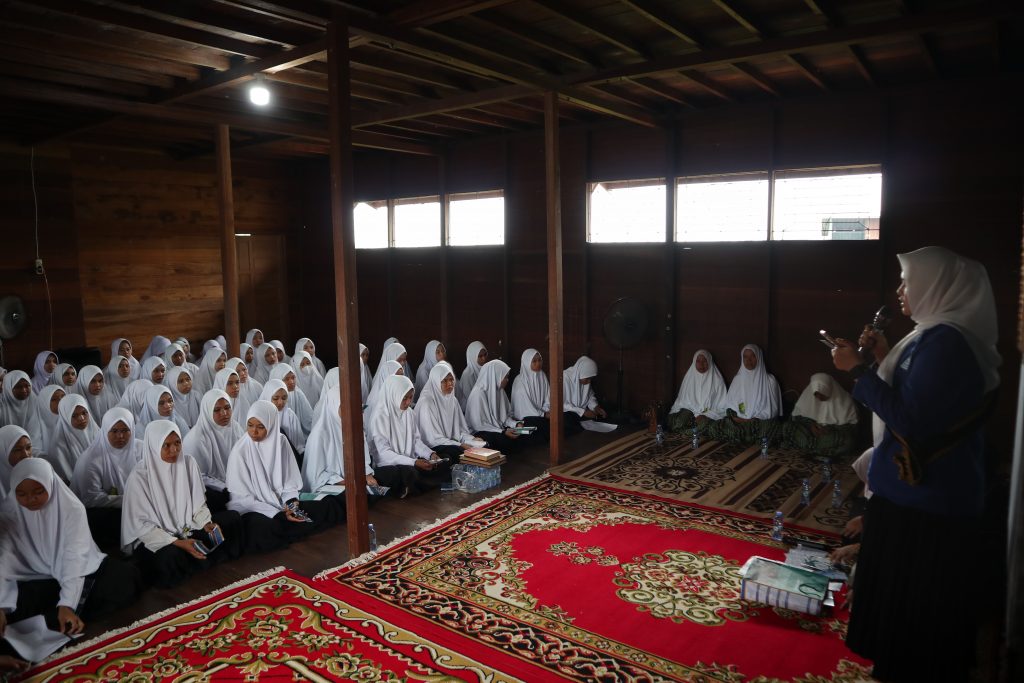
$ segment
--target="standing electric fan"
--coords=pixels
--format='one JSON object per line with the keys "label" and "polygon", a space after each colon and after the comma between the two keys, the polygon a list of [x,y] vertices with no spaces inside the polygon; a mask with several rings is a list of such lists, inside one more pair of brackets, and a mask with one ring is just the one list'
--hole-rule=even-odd
{"label": "standing electric fan", "polygon": [[626,423],[632,418],[625,407],[623,394],[624,380],[623,358],[625,350],[635,347],[646,337],[649,319],[647,307],[637,299],[626,297],[618,299],[611,304],[604,318],[603,327],[605,338],[612,347],[618,350],[618,362],[616,404],[616,410],[609,414],[609,420],[616,423]]}

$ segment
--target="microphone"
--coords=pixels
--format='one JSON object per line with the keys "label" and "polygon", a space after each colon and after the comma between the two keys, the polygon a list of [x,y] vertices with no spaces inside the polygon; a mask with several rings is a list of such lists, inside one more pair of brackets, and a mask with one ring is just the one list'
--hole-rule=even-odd
{"label": "microphone", "polygon": [[[871,330],[877,333],[883,332],[888,326],[892,319],[891,313],[887,305],[882,305],[876,312],[870,325]],[[858,351],[863,354],[871,347],[858,347]]]}

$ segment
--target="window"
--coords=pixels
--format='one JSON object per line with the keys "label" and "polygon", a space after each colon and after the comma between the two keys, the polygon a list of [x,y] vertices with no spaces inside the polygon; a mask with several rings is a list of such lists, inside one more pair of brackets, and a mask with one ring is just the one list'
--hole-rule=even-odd
{"label": "window", "polygon": [[502,190],[449,195],[448,232],[447,243],[452,246],[489,245],[504,245],[504,199]]}
{"label": "window", "polygon": [[874,166],[836,169],[815,169],[803,171],[779,171],[775,173],[774,191],[772,240],[878,240],[882,178],[880,167]]}
{"label": "window", "polygon": [[594,243],[665,242],[666,200],[666,187],[664,179],[648,179],[644,180],[618,181],[592,183],[588,185],[588,241]]}
{"label": "window", "polygon": [[394,200],[394,233],[393,246],[398,247],[423,247],[440,246],[441,242],[440,203],[438,195],[429,197],[407,198]]}
{"label": "window", "polygon": [[766,240],[768,233],[769,178],[767,173],[722,175],[682,178],[678,180],[676,203],[676,241],[687,242],[728,241],[747,241]]}
{"label": "window", "polygon": [[358,202],[354,208],[354,239],[356,248],[387,248],[389,244],[388,217],[388,201],[375,201],[373,202]]}

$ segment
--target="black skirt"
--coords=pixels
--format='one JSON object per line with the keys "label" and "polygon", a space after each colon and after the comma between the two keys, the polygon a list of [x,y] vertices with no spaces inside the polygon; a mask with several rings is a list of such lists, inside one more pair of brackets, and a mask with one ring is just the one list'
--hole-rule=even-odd
{"label": "black skirt", "polygon": [[983,592],[978,564],[992,561],[977,545],[977,522],[939,515],[898,505],[876,494],[868,502],[864,523],[864,533],[853,585],[853,604],[846,643],[849,649],[874,662],[873,676],[880,681],[937,683],[966,681],[975,656],[977,620]]}

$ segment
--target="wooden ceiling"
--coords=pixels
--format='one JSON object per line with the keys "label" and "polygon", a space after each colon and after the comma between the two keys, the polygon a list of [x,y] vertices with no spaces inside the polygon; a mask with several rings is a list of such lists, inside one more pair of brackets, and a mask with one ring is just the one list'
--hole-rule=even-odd
{"label": "wooden ceiling", "polygon": [[[1020,69],[1024,27],[1024,2],[967,0],[367,0],[348,2],[319,0],[0,0],[0,139],[28,145],[75,140],[114,146],[156,148],[178,158],[212,154],[215,123],[230,124],[234,148],[246,155],[289,157],[326,154],[328,101],[325,51],[326,23],[339,6],[348,16],[351,52],[353,141],[357,146],[419,154],[437,154],[448,140],[542,127],[544,90],[560,93],[564,123],[617,119],[655,127],[682,111],[827,92],[859,92],[943,79],[978,78]],[[261,72],[272,91],[272,105],[259,109],[248,101],[247,88]]]}

